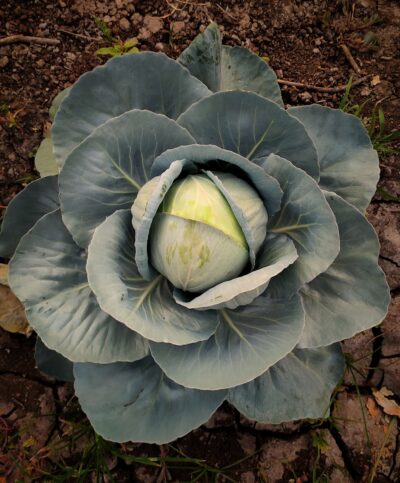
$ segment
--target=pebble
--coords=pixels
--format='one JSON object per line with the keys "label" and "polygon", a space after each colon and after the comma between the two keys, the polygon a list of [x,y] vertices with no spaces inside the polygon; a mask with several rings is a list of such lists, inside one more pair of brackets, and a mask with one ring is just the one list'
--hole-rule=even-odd
{"label": "pebble", "polygon": [[172,23],[172,32],[175,34],[180,32],[185,29],[185,22],[181,21],[177,21]]}
{"label": "pebble", "polygon": [[130,26],[130,23],[128,19],[126,18],[121,18],[119,22],[119,25],[122,30],[129,30]]}
{"label": "pebble", "polygon": [[[160,31],[163,27],[163,22],[160,18],[146,15],[144,18],[143,23],[145,28],[152,33],[156,33]],[[183,22],[173,22],[176,23],[185,23]]]}
{"label": "pebble", "polygon": [[9,58],[6,56],[2,56],[4,57],[0,57],[0,68],[4,68],[9,62]]}
{"label": "pebble", "polygon": [[300,99],[304,102],[308,102],[312,100],[312,95],[308,92],[307,91],[299,94]]}
{"label": "pebble", "polygon": [[77,59],[75,58],[77,57],[76,54],[75,54],[72,52],[68,52],[65,54],[67,59],[72,61]]}

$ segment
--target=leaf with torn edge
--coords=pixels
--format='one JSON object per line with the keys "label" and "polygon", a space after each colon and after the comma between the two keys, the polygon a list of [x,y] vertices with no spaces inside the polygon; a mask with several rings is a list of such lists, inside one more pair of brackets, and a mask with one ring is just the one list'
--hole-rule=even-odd
{"label": "leaf with torn edge", "polygon": [[390,399],[390,396],[394,396],[394,393],[386,387],[383,387],[379,390],[373,388],[373,394],[378,405],[382,407],[384,413],[388,415],[400,417],[400,406],[394,400]]}
{"label": "leaf with torn edge", "polygon": [[368,411],[370,415],[374,418],[378,417],[380,413],[380,411],[377,405],[377,404],[373,398],[369,397],[367,400],[366,405]]}
{"label": "leaf with torn edge", "polygon": [[9,265],[0,263],[0,284],[3,285],[9,286],[8,281],[8,266]]}
{"label": "leaf with torn edge", "polygon": [[8,332],[17,333],[21,333],[28,336],[32,330],[29,326],[26,318],[24,309],[22,305],[9,288],[3,285],[0,285],[0,327]]}

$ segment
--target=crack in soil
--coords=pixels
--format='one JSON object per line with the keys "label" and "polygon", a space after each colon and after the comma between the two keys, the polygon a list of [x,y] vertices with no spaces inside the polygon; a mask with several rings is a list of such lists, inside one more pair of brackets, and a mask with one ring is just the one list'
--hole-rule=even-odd
{"label": "crack in soil", "polygon": [[391,359],[400,358],[400,353],[394,353],[396,354],[385,355],[381,356],[381,359]]}
{"label": "crack in soil", "polygon": [[400,295],[400,287],[397,287],[395,288],[390,291],[392,298],[393,298]]}
{"label": "crack in soil", "polygon": [[381,254],[379,258],[381,258],[381,259],[386,261],[394,265],[398,268],[400,268],[400,264],[388,257],[382,255]]}
{"label": "crack in soil", "polygon": [[331,435],[335,441],[342,455],[343,461],[347,470],[352,478],[356,481],[361,481],[362,476],[358,469],[353,466],[353,457],[350,450],[344,441],[338,429],[333,426],[328,428]]}
{"label": "crack in soil", "polygon": [[[367,384],[372,379],[374,375],[376,370],[379,366],[380,361],[382,356],[382,346],[384,335],[380,326],[374,327],[372,329],[373,336],[374,336],[372,344],[372,356],[366,380]],[[383,379],[383,374],[382,379],[379,383],[379,388]]]}

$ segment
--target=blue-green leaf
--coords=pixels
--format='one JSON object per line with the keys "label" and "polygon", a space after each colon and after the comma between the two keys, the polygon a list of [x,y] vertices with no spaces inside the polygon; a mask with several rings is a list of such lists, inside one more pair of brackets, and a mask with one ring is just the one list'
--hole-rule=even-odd
{"label": "blue-green leaf", "polygon": [[198,143],[216,145],[239,154],[257,163],[257,159],[274,153],[284,157],[316,179],[319,179],[319,169],[316,149],[304,126],[295,118],[291,116],[274,102],[253,93],[240,91],[218,92],[195,103],[178,118],[177,122],[191,133]]}
{"label": "blue-green leaf", "polygon": [[41,178],[48,176],[57,175],[59,171],[57,164],[54,157],[53,150],[53,146],[52,142],[51,135],[50,135],[44,139],[43,139],[35,155],[35,168],[40,174]]}
{"label": "blue-green leaf", "polygon": [[206,167],[208,162],[217,161],[222,161],[240,169],[257,190],[264,203],[270,217],[279,209],[282,196],[282,192],[278,182],[273,178],[266,174],[265,170],[241,156],[231,151],[225,150],[217,146],[196,144],[194,145],[182,146],[177,148],[168,150],[156,158],[151,170],[151,177],[159,175],[165,171],[171,164],[174,160],[181,160],[186,161],[183,170],[193,172],[194,167],[193,163],[200,168]]}
{"label": "blue-green leaf", "polygon": [[258,253],[257,260],[256,269],[250,273],[228,281],[219,284],[196,297],[189,298],[188,294],[175,290],[174,295],[175,300],[180,304],[188,308],[201,310],[208,309],[216,309],[225,308],[234,309],[241,305],[248,305],[257,297],[264,292],[270,280],[285,269],[297,259],[298,255],[295,247],[292,241],[284,235],[268,235],[266,240]]}
{"label": "blue-green leaf", "polygon": [[282,233],[292,238],[298,251],[299,257],[295,263],[272,281],[268,289],[273,294],[290,294],[314,278],[329,267],[338,254],[340,246],[338,229],[335,217],[321,190],[313,179],[301,170],[295,167],[287,160],[275,155],[271,155],[261,164],[267,172],[279,181],[284,194],[281,209],[269,222],[268,229],[275,233]]}
{"label": "blue-green leaf", "polygon": [[331,346],[322,348],[303,350],[296,349],[259,377],[249,383],[229,390],[228,400],[244,415],[249,418],[260,422],[276,424],[299,419],[314,418],[323,418],[329,415],[331,395],[335,387],[341,380],[345,367],[343,355],[339,343]]}
{"label": "blue-green leaf", "polygon": [[211,23],[203,33],[199,34],[189,46],[181,54],[178,59],[181,64],[188,68],[192,75],[199,78],[212,92],[234,90],[242,90],[254,92],[283,106],[280,90],[275,73],[262,59],[245,48],[237,47],[222,46],[219,28],[215,23]]}
{"label": "blue-green leaf", "polygon": [[379,243],[374,229],[357,209],[333,193],[326,193],[326,197],[336,217],[338,223],[340,236],[340,253],[331,266],[309,284],[302,288],[300,293],[303,301],[307,323],[298,347],[312,347],[325,346],[352,336],[359,332],[370,328],[380,323],[385,317],[390,300],[389,289],[383,272],[378,265]]}
{"label": "blue-green leaf", "polygon": [[199,34],[183,52],[179,56],[178,61],[190,71],[190,73],[201,81],[213,92],[220,90],[221,76],[221,51],[222,49],[221,38],[218,25],[212,22],[203,33]]}
{"label": "blue-green leaf", "polygon": [[147,343],[141,337],[100,310],[95,297],[88,285],[85,267],[86,263],[86,254],[74,242],[62,222],[59,209],[42,217],[30,231],[22,239],[10,264],[9,279],[11,288],[24,305],[29,323],[48,347],[60,353],[72,361],[105,363],[117,361],[133,361],[144,357],[148,351]]}
{"label": "blue-green leaf", "polygon": [[111,59],[103,66],[98,67],[92,71],[83,75],[74,85],[69,94],[64,100],[56,116],[52,131],[55,157],[61,168],[69,153],[97,127],[109,120],[133,109],[147,110],[165,115],[174,120],[193,103],[210,93],[206,86],[194,77],[190,75],[188,71],[177,62],[160,53],[146,52],[145,53],[125,55]]}
{"label": "blue-green leaf", "polygon": [[248,305],[233,310],[225,309],[218,311],[220,323],[215,334],[205,341],[183,346],[167,344],[150,343],[150,348],[154,358],[168,377],[180,384],[189,387],[206,390],[216,390],[236,386],[253,380],[292,351],[299,339],[304,325],[304,314],[300,299],[296,293],[291,299],[273,300],[263,294]]}
{"label": "blue-green leaf", "polygon": [[132,207],[132,222],[135,232],[135,260],[137,268],[142,277],[147,280],[151,280],[159,274],[149,263],[148,245],[150,229],[157,211],[167,192],[175,180],[181,173],[183,165],[181,161],[174,161],[160,176],[151,179],[139,193]]}
{"label": "blue-green leaf", "polygon": [[275,72],[270,68],[268,64],[257,55],[245,48],[238,47],[222,46],[221,71],[221,84],[219,90],[223,91],[238,90],[251,91],[277,103],[279,106],[283,107],[283,103],[280,89]]}
{"label": "blue-green leaf", "polygon": [[60,195],[63,220],[77,243],[84,248],[88,245],[94,230],[104,219],[118,209],[130,208],[140,187],[150,179],[150,169],[155,158],[166,150],[180,145],[193,143],[193,139],[186,130],[177,125],[174,121],[162,115],[140,110],[133,110],[107,122],[98,128],[77,147],[68,158],[60,174]]}
{"label": "blue-green leaf", "polygon": [[48,348],[38,336],[37,338],[35,348],[35,359],[38,369],[48,375],[62,381],[72,382],[74,381],[73,372],[73,363],[68,359],[57,352]]}
{"label": "blue-green leaf", "polygon": [[322,189],[334,192],[364,212],[375,192],[377,183],[379,179],[379,161],[377,153],[373,148],[367,132],[360,119],[343,111],[315,105],[309,106],[302,106],[289,109],[289,113],[299,119],[305,126],[317,149],[320,166],[320,185]]}
{"label": "blue-green leaf", "polygon": [[150,340],[169,342],[173,344],[189,344],[196,341],[207,339],[215,332],[218,321],[216,313],[212,311],[202,312],[192,311],[176,304],[172,296],[170,287],[167,281],[160,275],[150,282],[143,279],[139,273],[135,263],[134,232],[132,226],[132,216],[129,210],[121,210],[108,217],[95,231],[89,250],[87,268],[89,283],[96,295],[101,308],[118,320]]}
{"label": "blue-green leaf", "polygon": [[34,181],[27,186],[24,190],[17,194],[8,207],[1,227],[0,240],[0,256],[9,258],[13,255],[22,236],[31,229],[38,220],[44,215],[58,208],[59,204],[58,195],[58,176],[48,176],[48,177]]}
{"label": "blue-green leaf", "polygon": [[226,391],[202,391],[190,389],[177,385],[166,377],[150,357],[149,357],[135,363],[95,364],[74,364],[75,390],[83,410],[87,415],[95,430],[106,439],[119,442],[130,441],[161,444],[170,442],[206,422],[212,414],[223,401]]}

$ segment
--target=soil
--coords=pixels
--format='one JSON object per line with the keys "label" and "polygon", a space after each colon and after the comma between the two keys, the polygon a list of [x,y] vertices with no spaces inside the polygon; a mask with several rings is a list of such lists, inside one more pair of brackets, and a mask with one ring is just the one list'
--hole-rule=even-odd
{"label": "soil", "polygon": [[[0,6],[0,38],[17,34],[59,39],[58,45],[44,45],[33,42],[0,45],[0,206],[5,207],[19,190],[38,175],[34,168],[34,154],[49,125],[48,108],[56,94],[76,81],[79,76],[108,59],[96,55],[96,49],[108,44],[95,19],[101,19],[111,30],[113,36],[123,40],[137,36],[139,50],[163,51],[174,59],[212,19],[221,26],[224,44],[245,46],[268,60],[280,79],[330,88],[345,84],[351,78],[368,77],[350,92],[352,104],[366,102],[365,117],[377,104],[384,109],[387,132],[400,128],[400,6],[397,0],[367,0],[307,1],[285,0],[257,1],[221,0],[217,3],[201,0],[9,0]],[[400,341],[397,333],[400,321],[400,206],[397,199],[400,195],[400,156],[395,153],[382,155],[380,188],[368,209],[368,217],[376,228],[381,242],[380,262],[387,275],[393,298],[388,317],[380,327],[365,332],[344,343],[344,348],[356,361],[357,371],[348,373],[332,405],[333,419],[324,422],[304,421],[278,426],[256,424],[243,418],[226,403],[207,424],[170,446],[140,445],[105,446],[105,481],[185,481],[196,481],[283,482],[329,481],[334,482],[394,482],[400,480],[400,435],[398,420],[375,403],[374,390],[387,387],[400,399]],[[33,355],[34,337],[6,333],[0,329],[0,481],[96,481],[96,476],[88,449],[94,442],[74,397],[71,386],[51,380],[35,369]],[[337,107],[344,92],[320,92],[314,89],[289,86],[281,83],[286,106],[314,103]],[[162,463],[164,456],[182,455],[198,458],[214,469],[201,474],[187,468],[196,464],[181,463],[178,470]],[[355,74],[341,47],[342,43],[348,46],[361,72]],[[143,464],[142,457],[154,457],[158,465]]]}

